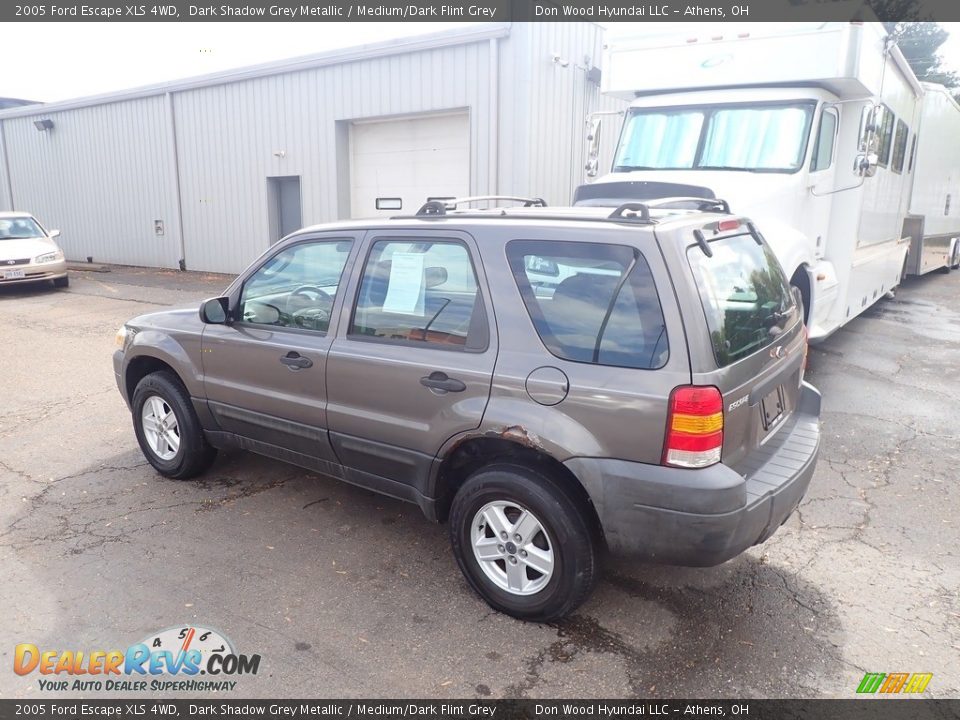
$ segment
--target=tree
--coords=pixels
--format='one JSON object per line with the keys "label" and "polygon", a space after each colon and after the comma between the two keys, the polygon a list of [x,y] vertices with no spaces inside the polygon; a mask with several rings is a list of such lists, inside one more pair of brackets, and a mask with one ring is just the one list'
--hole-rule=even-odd
{"label": "tree", "polygon": [[949,37],[949,33],[936,22],[901,22],[896,24],[885,23],[903,54],[919,80],[941,84],[949,88],[960,86],[960,75],[944,68],[938,50]]}

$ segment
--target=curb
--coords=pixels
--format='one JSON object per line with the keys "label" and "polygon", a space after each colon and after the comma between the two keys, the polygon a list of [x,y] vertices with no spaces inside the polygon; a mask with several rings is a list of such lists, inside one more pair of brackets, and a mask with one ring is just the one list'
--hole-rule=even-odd
{"label": "curb", "polygon": [[91,263],[77,262],[69,262],[68,260],[67,265],[68,270],[75,271],[105,273],[109,273],[110,269],[108,266]]}

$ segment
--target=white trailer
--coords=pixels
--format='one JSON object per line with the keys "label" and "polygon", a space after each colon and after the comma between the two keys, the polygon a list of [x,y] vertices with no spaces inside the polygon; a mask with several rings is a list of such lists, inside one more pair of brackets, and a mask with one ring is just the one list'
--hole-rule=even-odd
{"label": "white trailer", "polygon": [[904,58],[879,23],[799,23],[777,25],[771,30],[748,26],[697,36],[695,31],[667,39],[660,35],[619,40],[606,46],[602,91],[630,101],[610,174],[577,190],[576,202],[599,204],[629,196],[635,198],[693,194],[725,198],[735,212],[751,215],[770,242],[786,272],[803,296],[811,340],[823,339],[898,285],[904,273],[910,241],[902,236],[908,208],[912,169],[907,162],[923,90]]}
{"label": "white trailer", "polygon": [[960,106],[946,88],[938,84],[921,83],[924,91],[918,110],[917,132],[914,136],[909,163],[914,166],[909,211],[904,223],[903,236],[911,239],[906,269],[909,274],[921,275],[936,269],[947,272],[960,266]]}

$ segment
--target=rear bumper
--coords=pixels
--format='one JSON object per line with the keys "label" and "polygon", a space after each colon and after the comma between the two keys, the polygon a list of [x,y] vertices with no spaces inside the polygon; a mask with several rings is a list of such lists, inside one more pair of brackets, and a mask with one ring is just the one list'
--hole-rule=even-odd
{"label": "rear bumper", "polygon": [[745,476],[722,464],[696,470],[663,467],[612,459],[574,458],[564,463],[583,483],[595,504],[610,551],[616,554],[638,557],[661,563],[691,566],[713,566],[731,559],[749,547],[765,541],[785,522],[803,497],[813,475],[819,451],[820,393],[804,382],[795,416],[753,458]]}

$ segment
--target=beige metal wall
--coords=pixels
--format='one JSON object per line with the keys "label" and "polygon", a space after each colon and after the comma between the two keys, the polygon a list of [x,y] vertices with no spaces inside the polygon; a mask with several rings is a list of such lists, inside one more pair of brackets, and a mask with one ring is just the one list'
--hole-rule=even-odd
{"label": "beige metal wall", "polygon": [[[300,176],[302,217],[305,226],[349,216],[349,128],[352,121],[419,115],[454,110],[469,114],[469,178],[471,194],[539,195],[552,204],[568,203],[575,186],[584,181],[584,123],[588,112],[624,102],[604,100],[586,73],[601,60],[601,28],[589,23],[484,24],[456,33],[409,39],[105,96],[0,112],[8,157],[0,157],[0,207],[32,211],[48,226],[61,228],[68,258],[175,268],[182,256],[191,270],[239,272],[269,244],[268,177]],[[39,133],[32,121],[51,118],[55,128]],[[157,220],[163,222],[163,235],[154,231]],[[618,119],[609,118],[607,128],[620,124]]]}
{"label": "beige metal wall", "polygon": [[349,151],[337,137],[337,123],[389,116],[399,116],[466,108],[470,117],[470,188],[487,190],[489,165],[484,156],[491,120],[487,83],[477,82],[489,65],[489,41],[335,65],[177,93],[174,99],[186,259],[190,269],[239,271],[268,245],[267,177],[300,175],[304,225],[338,220],[338,195],[349,192],[349,181],[338,174],[338,155]]}
{"label": "beige metal wall", "polygon": [[[13,208],[34,213],[46,227],[62,229],[60,241],[68,258],[80,260],[92,255],[95,261],[175,268],[179,257],[176,194],[170,171],[171,154],[166,131],[165,104],[163,95],[140,99],[2,120],[13,190]],[[33,124],[38,117],[52,120],[54,128],[40,132]],[[155,234],[155,220],[164,222],[164,235]]]}

